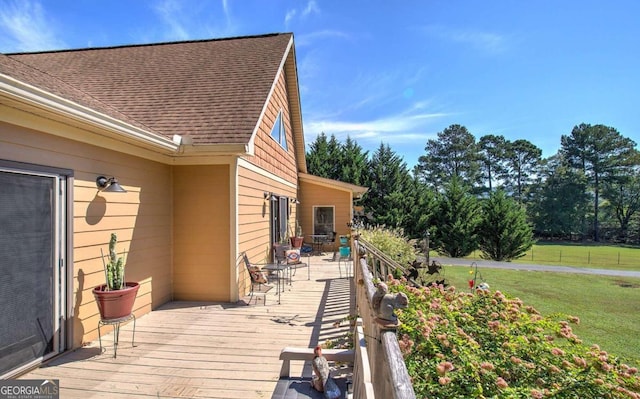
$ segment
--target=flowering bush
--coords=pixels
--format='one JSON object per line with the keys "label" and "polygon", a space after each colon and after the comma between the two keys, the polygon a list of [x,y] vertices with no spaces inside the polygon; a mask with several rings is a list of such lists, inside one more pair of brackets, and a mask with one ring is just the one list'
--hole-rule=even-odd
{"label": "flowering bush", "polygon": [[458,292],[452,287],[435,286],[418,288],[407,285],[405,280],[397,280],[390,277],[388,283],[390,292],[403,292],[409,297],[409,308],[396,310],[402,323],[398,330],[401,348],[417,397],[424,398],[640,398],[640,377],[637,369],[621,363],[618,359],[596,346],[586,346],[572,331],[571,325],[580,321],[576,318],[556,314],[544,318],[532,306],[526,306],[519,298],[510,298],[498,291],[478,290],[475,294]]}

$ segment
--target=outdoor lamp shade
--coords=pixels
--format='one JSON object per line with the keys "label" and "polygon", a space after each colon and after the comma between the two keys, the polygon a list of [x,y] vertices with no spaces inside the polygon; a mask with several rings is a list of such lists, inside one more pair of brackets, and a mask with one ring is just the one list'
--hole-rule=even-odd
{"label": "outdoor lamp shade", "polygon": [[107,178],[104,176],[98,176],[96,180],[96,184],[99,190],[105,192],[111,192],[126,193],[126,190],[120,186],[116,178],[115,177]]}

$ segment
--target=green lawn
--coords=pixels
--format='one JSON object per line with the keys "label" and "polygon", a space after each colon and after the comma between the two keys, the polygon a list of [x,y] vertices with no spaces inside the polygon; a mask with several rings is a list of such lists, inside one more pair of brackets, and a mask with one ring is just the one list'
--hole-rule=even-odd
{"label": "green lawn", "polygon": [[[527,304],[535,307],[544,315],[559,313],[580,317],[581,324],[574,327],[574,332],[588,344],[597,343],[602,349],[621,357],[632,366],[640,366],[640,279],[596,276],[588,275],[479,268],[482,277],[490,286],[491,290],[499,290],[507,295],[520,298]],[[444,272],[447,282],[461,290],[468,290],[468,280],[473,278],[470,267],[445,265]]]}
{"label": "green lawn", "polygon": [[[525,256],[513,261],[515,263],[529,263],[549,265],[560,265],[610,269],[627,270],[640,270],[640,248],[636,247],[619,245],[609,245],[574,243],[556,242],[538,242]],[[480,252],[475,251],[469,258],[472,259],[480,259]]]}

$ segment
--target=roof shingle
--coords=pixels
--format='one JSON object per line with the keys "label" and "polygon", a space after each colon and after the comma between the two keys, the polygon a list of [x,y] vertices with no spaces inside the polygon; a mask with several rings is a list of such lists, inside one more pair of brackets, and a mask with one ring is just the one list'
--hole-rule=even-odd
{"label": "roof shingle", "polygon": [[[61,83],[57,86],[68,86],[56,93],[71,100],[92,102],[93,106],[116,112],[168,137],[178,134],[191,136],[194,144],[244,144],[250,140],[281,65],[285,59],[293,35],[289,33],[222,39],[33,53],[7,54],[10,58],[30,66],[53,77]],[[42,86],[50,91],[57,85],[42,80],[42,76],[29,83]],[[1,71],[22,80],[19,73],[0,64]],[[67,98],[75,93],[76,97],[81,93],[86,93],[85,98]]]}

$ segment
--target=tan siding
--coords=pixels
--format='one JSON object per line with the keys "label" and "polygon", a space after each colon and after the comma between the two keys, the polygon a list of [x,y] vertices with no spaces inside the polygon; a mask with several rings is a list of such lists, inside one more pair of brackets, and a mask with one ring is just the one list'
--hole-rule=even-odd
{"label": "tan siding", "polygon": [[[172,299],[171,288],[171,175],[169,166],[93,146],[55,137],[0,122],[0,159],[32,163],[38,165],[70,169],[74,171],[73,204],[73,225],[69,226],[73,234],[74,279],[71,283],[74,291],[74,339],[73,346],[77,347],[97,337],[98,310],[91,291],[95,286],[103,283],[104,279],[100,250],[106,251],[111,232],[117,232],[119,239],[118,250],[128,250],[127,279],[142,283],[135,305],[135,314],[140,315]],[[124,194],[112,193],[98,193],[95,183],[97,175],[116,176],[121,184],[128,192]]]}
{"label": "tan siding", "polygon": [[[283,72],[279,78],[275,89],[260,125],[255,140],[255,157],[250,157],[246,159],[257,166],[273,174],[280,176],[289,182],[296,183],[297,177],[296,154],[292,131],[290,111],[289,106],[288,95]],[[270,135],[278,113],[282,109],[283,115],[283,120],[286,131],[288,148],[286,152]]]}
{"label": "tan siding", "polygon": [[225,165],[212,166],[205,165],[201,166],[174,166],[174,299],[187,300],[230,301],[230,228],[229,167]]}
{"label": "tan siding", "polygon": [[[264,192],[272,192],[278,195],[290,197],[296,197],[297,193],[295,188],[271,178],[262,173],[241,166],[238,170],[238,245],[239,255],[245,251],[252,262],[263,263],[270,260],[270,253],[271,247],[269,225],[270,215],[269,203],[264,198]],[[240,295],[246,294],[248,287],[248,277],[242,260],[239,256],[237,260],[237,272],[239,277],[238,288]],[[293,227],[295,212],[291,214],[290,222]]]}
{"label": "tan siding", "polygon": [[[313,206],[335,206],[335,230],[338,235],[346,235],[350,233],[347,223],[351,220],[352,214],[351,193],[347,191],[335,189],[306,182],[301,182],[300,187],[301,197],[300,195],[301,209],[300,219],[306,240],[309,240],[308,236],[313,233]],[[336,250],[339,245],[337,238],[333,249]]]}

